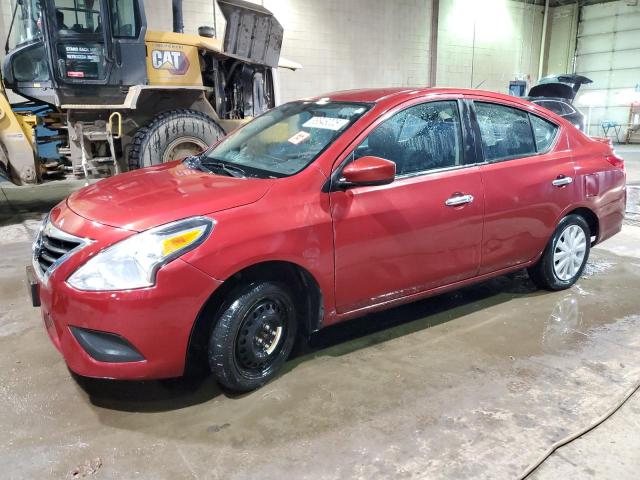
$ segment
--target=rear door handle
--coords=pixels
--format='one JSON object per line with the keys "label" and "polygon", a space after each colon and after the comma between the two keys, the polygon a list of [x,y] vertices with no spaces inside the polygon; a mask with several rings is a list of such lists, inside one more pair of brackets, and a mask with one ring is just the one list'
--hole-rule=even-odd
{"label": "rear door handle", "polygon": [[456,194],[445,201],[445,206],[458,206],[466,204],[473,202],[474,198],[472,195],[468,194],[466,195]]}
{"label": "rear door handle", "polygon": [[568,177],[563,175],[561,175],[552,181],[552,185],[558,187],[560,187],[571,184],[573,181],[572,177]]}

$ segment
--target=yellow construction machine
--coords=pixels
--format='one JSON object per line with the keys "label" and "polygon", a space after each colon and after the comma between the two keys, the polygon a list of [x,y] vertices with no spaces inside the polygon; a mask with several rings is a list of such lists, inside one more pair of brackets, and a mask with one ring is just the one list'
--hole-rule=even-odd
{"label": "yellow construction machine", "polygon": [[35,128],[37,124],[37,116],[29,114],[21,114],[14,112],[0,79],[0,175],[5,176],[19,184],[35,182],[37,178],[35,158]]}
{"label": "yellow construction machine", "polygon": [[0,133],[7,160],[2,160],[15,183],[33,183],[52,175],[63,173],[81,176],[104,176],[185,157],[200,152],[226,133],[278,103],[277,67],[296,69],[301,65],[280,58],[283,29],[271,12],[261,6],[240,0],[217,0],[226,21],[224,39],[217,39],[212,27],[201,27],[197,36],[182,33],[182,0],[173,0],[174,32],[148,31],[143,0],[17,0],[7,43],[3,72],[5,86],[30,101],[52,107],[41,120],[47,127],[57,131],[56,140],[61,142],[59,162],[43,162],[31,155],[16,152],[19,134],[32,145],[28,116],[13,115],[4,95],[0,96],[0,106],[5,114]]}

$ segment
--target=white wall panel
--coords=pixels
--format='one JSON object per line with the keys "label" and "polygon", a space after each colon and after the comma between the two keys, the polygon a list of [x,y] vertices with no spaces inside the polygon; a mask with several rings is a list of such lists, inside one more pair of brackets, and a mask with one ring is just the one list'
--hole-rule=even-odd
{"label": "white wall panel", "polygon": [[635,99],[640,100],[640,94],[635,92],[636,85],[640,84],[640,5],[628,5],[626,1],[619,1],[582,7],[577,47],[576,72],[587,76],[595,82],[583,87],[575,102],[586,112],[591,108],[591,134],[602,135],[601,123],[605,121],[615,121],[621,124],[627,124],[630,102]]}
{"label": "white wall panel", "polygon": [[283,100],[301,98],[335,90],[387,86],[405,86],[426,85],[429,77],[429,47],[431,16],[431,0],[397,0],[392,2],[385,0],[264,0],[264,6],[270,9],[282,23],[285,30],[282,55],[304,65],[303,69],[297,72],[281,71],[281,89]]}

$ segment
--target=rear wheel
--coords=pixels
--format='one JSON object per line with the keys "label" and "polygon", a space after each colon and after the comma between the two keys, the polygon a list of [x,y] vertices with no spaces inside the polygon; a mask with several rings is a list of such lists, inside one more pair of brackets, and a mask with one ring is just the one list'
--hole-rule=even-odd
{"label": "rear wheel", "polygon": [[291,351],[295,342],[297,326],[296,309],[292,294],[283,284],[272,282],[261,282],[241,287],[231,294],[219,313],[210,337],[208,353],[210,367],[218,382],[227,389],[239,392],[251,391],[263,385],[273,378],[283,366]]}
{"label": "rear wheel", "polygon": [[163,113],[154,118],[148,125],[138,130],[133,138],[129,155],[129,169],[135,169],[163,163],[200,153],[224,135],[224,131],[209,117],[201,112],[185,109],[181,109]]}
{"label": "rear wheel", "polygon": [[590,253],[590,229],[584,218],[578,215],[572,214],[562,219],[547,246],[539,262],[528,270],[531,278],[538,287],[550,290],[562,290],[570,287],[578,280],[584,269]]}

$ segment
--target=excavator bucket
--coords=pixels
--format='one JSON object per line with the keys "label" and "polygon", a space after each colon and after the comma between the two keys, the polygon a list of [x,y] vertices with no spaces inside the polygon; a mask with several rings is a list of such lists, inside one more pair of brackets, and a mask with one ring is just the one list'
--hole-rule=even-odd
{"label": "excavator bucket", "polygon": [[226,20],[226,26],[223,47],[226,54],[255,64],[265,65],[273,68],[278,67],[284,29],[270,11],[261,6],[241,0],[218,0],[218,4]]}

